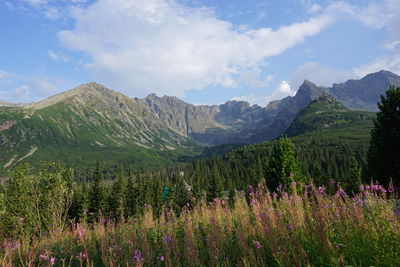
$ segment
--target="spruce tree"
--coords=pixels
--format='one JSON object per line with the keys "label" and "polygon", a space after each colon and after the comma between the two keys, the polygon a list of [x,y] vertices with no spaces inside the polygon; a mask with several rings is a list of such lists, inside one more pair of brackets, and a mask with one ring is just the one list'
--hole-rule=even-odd
{"label": "spruce tree", "polygon": [[100,214],[104,214],[106,210],[106,204],[105,191],[103,186],[103,182],[102,171],[101,169],[99,160],[97,160],[96,167],[94,174],[93,184],[92,185],[89,198],[89,212],[92,216],[93,219],[98,219]]}
{"label": "spruce tree", "polygon": [[381,101],[378,105],[379,111],[376,119],[374,122],[374,127],[371,133],[370,145],[368,153],[368,172],[371,178],[378,181],[386,186],[392,178],[394,184],[399,185],[400,183],[400,88],[390,87],[385,96],[381,96]]}
{"label": "spruce tree", "polygon": [[214,167],[211,173],[210,178],[208,182],[207,191],[207,199],[209,202],[213,201],[214,198],[219,198],[223,196],[223,186],[222,179],[217,169],[215,168]]}
{"label": "spruce tree", "polygon": [[290,140],[290,139],[285,136],[280,138],[277,144],[274,145],[272,152],[272,154],[267,166],[267,173],[266,178],[267,186],[272,190],[276,189],[280,184],[285,185],[289,185],[293,181],[299,182],[303,180],[300,169],[300,163],[299,163],[294,145]]}

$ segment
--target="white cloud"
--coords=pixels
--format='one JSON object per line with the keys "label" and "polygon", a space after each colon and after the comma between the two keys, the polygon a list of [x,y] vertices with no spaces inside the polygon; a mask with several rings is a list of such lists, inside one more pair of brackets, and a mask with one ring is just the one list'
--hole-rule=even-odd
{"label": "white cloud", "polygon": [[30,93],[30,87],[26,85],[22,85],[22,86],[16,88],[10,89],[12,90],[2,91],[0,89],[0,99],[12,102],[16,102],[20,103],[25,102],[29,99]]}
{"label": "white cloud", "polygon": [[70,58],[69,57],[59,53],[57,53],[51,50],[49,50],[48,53],[48,55],[52,60],[60,62],[69,62],[70,60]]}
{"label": "white cloud", "polygon": [[400,50],[400,40],[396,40],[398,41],[393,41],[385,44],[382,46],[386,49],[394,51],[399,50]]}
{"label": "white cloud", "polygon": [[287,81],[281,81],[281,82],[277,88],[273,91],[273,93],[265,98],[264,103],[267,104],[271,101],[276,100],[278,100],[284,98],[288,96],[294,96],[296,92],[294,89],[293,91],[290,85]]}
{"label": "white cloud", "polygon": [[47,7],[44,12],[44,14],[47,18],[52,19],[57,19],[63,16],[62,15],[62,14],[59,8],[53,6],[51,7]]}
{"label": "white cloud", "polygon": [[0,70],[0,98],[6,101],[15,102],[21,102],[42,100],[44,98],[59,92],[61,88],[64,89],[71,88],[76,85],[64,79],[55,77],[48,77],[40,75],[36,76],[21,75]]}
{"label": "white cloud", "polygon": [[203,88],[209,85],[221,85],[227,87],[235,87],[246,72],[256,69],[269,57],[281,54],[287,49],[303,41],[306,37],[317,34],[334,21],[333,16],[326,14],[312,17],[307,21],[286,26],[273,30],[269,28],[253,29],[246,29],[217,18],[212,10],[204,8],[189,8],[172,1],[160,0],[100,0],[85,8],[74,8],[71,14],[76,23],[74,29],[60,32],[59,39],[67,48],[86,53],[92,59],[86,65],[93,73],[97,80],[126,93],[137,96],[152,92],[171,95],[182,96],[186,90]]}
{"label": "white cloud", "polygon": [[314,83],[318,86],[328,86],[326,87],[332,86],[333,83],[340,83],[352,78],[359,78],[358,74],[350,71],[343,71],[326,67],[319,64],[315,62],[309,62],[302,65],[297,68],[290,76],[290,83],[291,87],[297,90],[302,83],[306,79]]}
{"label": "white cloud", "polygon": [[365,75],[370,73],[375,72],[382,70],[387,70],[393,72],[397,74],[400,74],[400,55],[396,55],[398,56],[392,56],[382,57],[377,59],[373,62],[372,63],[363,65],[358,67],[353,70],[357,75],[361,76],[365,76]]}
{"label": "white cloud", "polygon": [[22,0],[22,1],[32,5],[38,5],[47,4],[48,2],[48,0]]}
{"label": "white cloud", "polygon": [[294,96],[296,92],[296,91],[292,90],[288,82],[286,81],[281,81],[278,87],[270,94],[266,96],[264,95],[260,95],[253,93],[251,93],[247,95],[236,97],[235,97],[231,100],[244,101],[248,102],[252,104],[256,104],[261,106],[265,106],[270,102],[274,100],[278,100],[284,98],[288,96]]}

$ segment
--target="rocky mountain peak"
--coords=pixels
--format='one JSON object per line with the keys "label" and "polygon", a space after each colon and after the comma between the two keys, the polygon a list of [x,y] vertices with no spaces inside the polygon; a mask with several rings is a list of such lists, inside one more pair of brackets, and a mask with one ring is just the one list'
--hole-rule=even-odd
{"label": "rocky mountain peak", "polygon": [[316,104],[317,103],[319,105],[323,105],[324,109],[331,111],[346,111],[350,110],[346,107],[334,97],[331,95],[327,93],[323,93],[323,94],[311,103],[310,105]]}
{"label": "rocky mountain peak", "polygon": [[27,107],[35,109],[41,109],[62,102],[72,99],[89,100],[106,101],[111,98],[113,99],[118,98],[116,99],[121,99],[127,97],[122,94],[114,91],[102,85],[95,82],[90,82],[81,85],[73,89],[57,94],[39,102],[31,104]]}
{"label": "rocky mountain peak", "polygon": [[298,91],[297,92],[295,97],[300,98],[305,98],[313,100],[317,98],[325,92],[324,88],[316,86],[315,84],[308,80],[305,80],[301,86],[300,86]]}

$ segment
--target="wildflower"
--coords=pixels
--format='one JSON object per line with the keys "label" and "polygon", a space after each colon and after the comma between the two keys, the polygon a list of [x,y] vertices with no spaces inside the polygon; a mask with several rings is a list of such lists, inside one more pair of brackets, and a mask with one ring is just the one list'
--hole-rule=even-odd
{"label": "wildflower", "polygon": [[273,198],[277,198],[278,196],[279,195],[275,192],[273,192],[272,196]]}
{"label": "wildflower", "polygon": [[78,235],[80,239],[83,239],[84,234],[86,231],[86,230],[82,228],[82,230],[81,228],[78,232]]}
{"label": "wildflower", "polygon": [[18,221],[18,223],[22,224],[23,222],[24,224],[24,218],[19,218]]}
{"label": "wildflower", "polygon": [[258,241],[254,241],[254,244],[257,249],[260,249],[262,246],[262,244]]}
{"label": "wildflower", "polygon": [[393,184],[390,184],[387,191],[390,193],[393,193],[394,191],[394,189]]}
{"label": "wildflower", "polygon": [[345,191],[341,188],[339,188],[338,193],[340,195],[343,197],[347,196],[346,195]]}
{"label": "wildflower", "polygon": [[45,260],[49,259],[47,258],[49,257],[45,254],[40,254],[39,258],[40,256],[40,259]]}
{"label": "wildflower", "polygon": [[134,254],[133,259],[138,262],[142,262],[144,259],[142,256],[142,255],[140,250],[135,250]]}
{"label": "wildflower", "polygon": [[52,257],[50,259],[50,264],[52,267],[55,263],[55,259],[56,258]]}
{"label": "wildflower", "polygon": [[7,239],[3,242],[2,246],[4,250],[15,250],[19,248],[20,247],[20,243],[16,241]]}
{"label": "wildflower", "polygon": [[290,230],[294,229],[294,226],[293,225],[289,225],[288,224],[287,229]]}
{"label": "wildflower", "polygon": [[163,239],[165,243],[170,243],[172,241],[172,237],[168,236],[169,235],[165,235],[164,234]]}
{"label": "wildflower", "polygon": [[248,191],[249,193],[253,193],[254,191],[254,187],[252,185],[248,185]]}
{"label": "wildflower", "polygon": [[163,262],[165,259],[166,258],[162,255],[161,255],[157,257],[157,260],[161,262]]}
{"label": "wildflower", "polygon": [[80,252],[76,257],[78,259],[85,259],[87,257],[85,253]]}
{"label": "wildflower", "polygon": [[325,192],[325,187],[323,187],[319,186],[318,188],[318,192],[322,194],[323,193]]}

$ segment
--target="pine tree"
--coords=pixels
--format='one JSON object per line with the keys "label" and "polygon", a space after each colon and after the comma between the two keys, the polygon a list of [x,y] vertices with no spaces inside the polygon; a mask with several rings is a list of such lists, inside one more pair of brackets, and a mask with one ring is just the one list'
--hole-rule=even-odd
{"label": "pine tree", "polygon": [[285,136],[280,138],[277,144],[274,145],[272,152],[272,154],[267,166],[267,172],[266,181],[269,188],[273,190],[279,186],[280,184],[285,185],[289,185],[293,181],[299,182],[303,180],[300,170],[300,163],[299,163],[294,145],[290,140],[290,139]]}
{"label": "pine tree", "polygon": [[371,177],[383,184],[387,185],[392,178],[394,185],[400,185],[400,88],[390,87],[385,96],[381,96],[381,101],[378,105],[380,111],[377,113],[377,117],[374,123],[374,127],[371,133],[370,145],[368,153],[368,172]]}
{"label": "pine tree", "polygon": [[213,168],[210,178],[208,182],[207,191],[207,199],[209,202],[213,201],[214,198],[219,198],[223,196],[223,186],[222,179],[217,169],[215,168]]}
{"label": "pine tree", "polygon": [[98,219],[100,214],[104,214],[106,210],[106,204],[105,191],[103,186],[103,182],[102,171],[101,169],[99,160],[97,160],[95,173],[94,174],[93,184],[92,185],[89,198],[89,212],[92,216],[93,219]]}
{"label": "pine tree", "polygon": [[129,171],[128,175],[128,179],[125,198],[126,197],[125,201],[126,205],[127,216],[131,216],[135,215],[137,207],[137,200],[139,193],[137,184],[135,184],[134,177],[131,171]]}
{"label": "pine tree", "polygon": [[347,171],[343,180],[342,188],[343,187],[344,188],[346,192],[350,193],[351,192],[358,192],[359,188],[361,184],[361,170],[359,164],[356,159],[355,157],[352,157]]}

